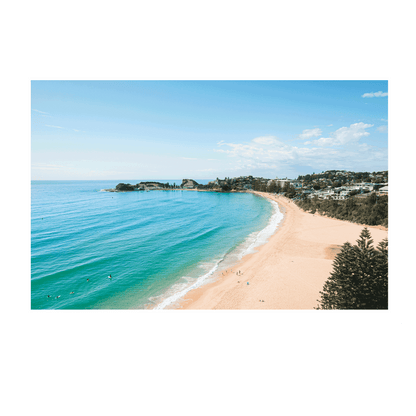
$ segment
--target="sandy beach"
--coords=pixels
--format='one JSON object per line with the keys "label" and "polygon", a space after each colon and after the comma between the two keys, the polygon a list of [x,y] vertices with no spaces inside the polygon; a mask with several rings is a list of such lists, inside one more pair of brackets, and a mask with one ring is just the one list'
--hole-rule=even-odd
{"label": "sandy beach", "polygon": [[[264,197],[272,199],[278,203],[280,211],[284,213],[284,218],[276,232],[265,245],[257,248],[258,252],[245,256],[237,265],[216,277],[215,281],[189,292],[179,304],[178,309],[312,309],[318,305],[319,294],[332,269],[332,260],[346,241],[355,244],[364,226],[304,212],[291,201],[285,197],[256,192]],[[383,239],[387,237],[388,232],[380,226],[369,227],[375,246]]]}

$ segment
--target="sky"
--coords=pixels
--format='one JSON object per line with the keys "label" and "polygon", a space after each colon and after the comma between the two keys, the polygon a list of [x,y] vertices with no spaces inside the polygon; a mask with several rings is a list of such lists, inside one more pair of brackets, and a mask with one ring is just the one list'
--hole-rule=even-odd
{"label": "sky", "polygon": [[388,169],[388,81],[31,81],[31,180],[121,180],[144,179],[210,179],[250,175],[271,178],[295,178],[299,175],[333,169],[371,172]]}

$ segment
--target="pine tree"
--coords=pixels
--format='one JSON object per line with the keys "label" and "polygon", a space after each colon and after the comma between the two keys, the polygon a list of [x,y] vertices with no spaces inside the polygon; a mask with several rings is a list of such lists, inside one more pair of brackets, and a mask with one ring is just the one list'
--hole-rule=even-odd
{"label": "pine tree", "polygon": [[353,246],[348,242],[343,245],[341,251],[335,258],[332,272],[324,285],[321,295],[320,304],[317,309],[387,309],[388,303],[388,244],[387,239],[382,241],[375,250],[373,246],[373,241],[367,228],[364,228],[360,235],[356,245]]}
{"label": "pine tree", "polygon": [[375,274],[377,278],[373,286],[372,293],[372,298],[374,301],[375,305],[374,309],[387,309],[388,307],[388,243],[388,239],[382,240],[377,247],[377,255],[379,259],[375,267]]}

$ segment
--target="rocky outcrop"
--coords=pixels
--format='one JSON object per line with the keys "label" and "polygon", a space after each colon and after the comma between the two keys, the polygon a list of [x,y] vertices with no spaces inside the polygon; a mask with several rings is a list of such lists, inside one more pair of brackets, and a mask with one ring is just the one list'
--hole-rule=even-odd
{"label": "rocky outcrop", "polygon": [[195,181],[191,179],[183,179],[182,182],[183,183],[179,186],[182,188],[189,189],[193,189],[198,187],[198,183]]}
{"label": "rocky outcrop", "polygon": [[113,189],[106,189],[103,191],[114,192],[123,192],[153,190],[159,190],[172,189],[175,187],[166,183],[156,182],[141,182],[135,185],[120,183]]}
{"label": "rocky outcrop", "polygon": [[194,189],[221,192],[229,192],[236,191],[243,192],[252,189],[254,189],[260,185],[264,185],[265,188],[270,181],[269,179],[247,176],[243,176],[236,178],[231,178],[217,179],[205,185],[199,184],[194,179],[183,179],[180,186],[155,181],[144,181],[134,185],[122,183],[120,183],[113,189],[107,189],[104,191],[115,192],[144,191],[154,190],[185,189]]}
{"label": "rocky outcrop", "polygon": [[167,181],[167,183],[163,183],[155,181],[149,181],[145,182],[140,182],[139,184],[135,185],[137,188],[156,189],[170,189],[171,187]]}
{"label": "rocky outcrop", "polygon": [[135,187],[129,184],[120,183],[116,186],[115,191],[117,192],[135,191]]}

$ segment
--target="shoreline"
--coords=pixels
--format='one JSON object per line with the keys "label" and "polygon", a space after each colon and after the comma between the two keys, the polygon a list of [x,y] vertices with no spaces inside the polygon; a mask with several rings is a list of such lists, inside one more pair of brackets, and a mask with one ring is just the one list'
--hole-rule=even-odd
{"label": "shoreline", "polygon": [[[314,309],[318,304],[319,294],[332,269],[333,260],[343,244],[348,241],[354,245],[364,226],[302,211],[294,202],[284,197],[253,191],[253,193],[277,202],[283,217],[274,233],[265,244],[256,247],[256,252],[245,255],[240,261],[220,274],[213,276],[214,280],[190,291],[169,309],[223,309],[227,310],[276,309]],[[388,231],[379,226],[368,226],[375,245],[388,236]],[[236,274],[240,270],[242,274]]]}
{"label": "shoreline", "polygon": [[[188,292],[217,280],[227,269],[231,269],[236,264],[240,262],[242,258],[250,254],[254,254],[260,246],[264,245],[268,240],[276,231],[284,219],[284,215],[275,201],[265,201],[264,203],[269,205],[272,211],[266,223],[261,229],[251,232],[240,244],[230,251],[226,253],[220,258],[215,261],[212,268],[202,275],[197,277],[196,280],[185,283],[178,282],[173,285],[164,293],[156,297],[156,304],[152,299],[153,306],[149,305],[148,309],[175,309]],[[197,190],[189,189],[186,191],[205,192],[214,192],[210,190]],[[262,195],[255,195],[256,197],[264,199]],[[247,194],[253,192],[243,192]]]}

